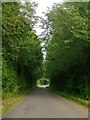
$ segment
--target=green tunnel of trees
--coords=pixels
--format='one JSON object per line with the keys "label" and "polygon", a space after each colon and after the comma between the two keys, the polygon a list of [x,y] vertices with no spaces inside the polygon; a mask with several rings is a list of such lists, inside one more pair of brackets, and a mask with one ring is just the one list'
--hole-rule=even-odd
{"label": "green tunnel of trees", "polygon": [[[62,4],[57,4],[52,7],[46,14],[47,18],[46,20],[42,21],[44,30],[42,37],[42,39],[38,37],[33,29],[34,25],[37,21],[37,17],[33,16],[35,15],[35,7],[38,6],[34,3],[27,2],[24,4],[22,4],[18,2],[3,2],[2,5],[2,61],[3,65],[2,74],[2,86],[3,98],[10,96],[12,92],[22,91],[31,88],[36,85],[36,80],[43,76],[43,70],[44,72],[44,77],[50,79],[50,86],[53,88],[57,89],[58,91],[62,91],[67,92],[71,94],[78,95],[82,98],[87,100],[90,93],[90,41],[89,30],[90,32],[89,23],[89,3],[81,2],[66,2]],[[43,56],[41,43],[44,42],[44,46],[46,50],[46,58],[43,64]]]}

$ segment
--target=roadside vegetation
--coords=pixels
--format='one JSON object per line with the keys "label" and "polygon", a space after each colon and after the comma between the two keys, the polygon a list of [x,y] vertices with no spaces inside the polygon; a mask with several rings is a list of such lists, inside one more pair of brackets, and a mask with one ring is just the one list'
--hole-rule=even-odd
{"label": "roadside vegetation", "polygon": [[18,102],[21,102],[29,93],[30,95],[30,90],[26,90],[28,91],[24,91],[20,93],[21,92],[17,93],[19,92],[15,93],[11,93],[13,94],[11,96],[7,98],[2,101],[2,115],[5,115],[8,111],[9,113],[9,109],[10,110],[14,107],[20,103]]}
{"label": "roadside vegetation", "polygon": [[57,94],[58,95],[63,97],[76,103],[82,105],[86,107],[90,107],[90,105],[89,101],[84,99],[80,98],[80,96],[77,96],[70,93],[70,94],[66,92],[62,91],[59,91],[54,88],[50,87],[48,87],[49,90]]}
{"label": "roadside vegetation", "polygon": [[3,62],[2,77],[2,95],[3,99],[6,98],[8,98],[13,93],[18,91],[19,92],[24,91],[33,87],[34,86],[36,86],[36,81],[39,76],[41,65],[42,67],[42,62],[43,58],[42,53],[41,41],[35,33],[32,28],[33,28],[33,24],[35,24],[35,21],[33,21],[35,9],[36,5],[32,3],[32,4],[27,2],[24,4],[22,4],[18,2],[3,2],[2,5],[2,46],[3,57],[2,64]]}
{"label": "roadside vegetation", "polygon": [[[79,96],[79,98],[80,98],[87,101],[90,97],[90,40],[89,31],[90,33],[89,26],[89,11],[88,13],[89,5],[90,3],[86,2],[66,2],[62,4],[57,4],[53,5],[52,9],[48,10],[47,14],[46,12],[47,20],[43,20],[43,24],[45,31],[46,36],[44,35],[45,38],[46,48],[45,48],[47,52],[46,56],[45,67],[46,65],[45,72],[46,70],[45,74],[48,79],[50,79],[50,87],[53,88],[63,95],[64,97],[64,93],[66,97],[68,95],[73,96]],[[49,32],[46,34],[47,30]],[[48,37],[47,35],[48,33]]]}

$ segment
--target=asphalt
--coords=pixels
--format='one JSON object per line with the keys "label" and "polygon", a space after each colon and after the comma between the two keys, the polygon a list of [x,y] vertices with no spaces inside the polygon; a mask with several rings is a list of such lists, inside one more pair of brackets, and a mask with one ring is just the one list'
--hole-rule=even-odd
{"label": "asphalt", "polygon": [[14,108],[9,111],[5,116],[2,117],[5,118],[88,118],[88,108],[87,108],[76,103],[68,100],[62,97],[57,95],[54,93],[53,93],[44,87],[40,86],[37,89],[32,92],[24,99]]}

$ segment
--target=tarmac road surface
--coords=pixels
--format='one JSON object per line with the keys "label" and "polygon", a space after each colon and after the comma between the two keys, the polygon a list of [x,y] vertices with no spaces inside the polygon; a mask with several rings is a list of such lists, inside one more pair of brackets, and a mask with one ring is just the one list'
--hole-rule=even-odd
{"label": "tarmac road surface", "polygon": [[30,95],[29,95],[23,100],[22,100],[20,104],[19,104],[14,108],[8,112],[9,113],[2,118],[88,118],[88,108],[82,106],[77,104],[77,103],[70,101],[49,91],[49,90],[42,86],[39,86],[37,89],[30,93]]}

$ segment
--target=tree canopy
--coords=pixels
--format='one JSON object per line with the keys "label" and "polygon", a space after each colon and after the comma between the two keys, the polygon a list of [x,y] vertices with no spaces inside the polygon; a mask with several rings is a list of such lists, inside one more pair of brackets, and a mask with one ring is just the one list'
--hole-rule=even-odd
{"label": "tree canopy", "polygon": [[66,2],[62,4],[58,4],[54,5],[52,9],[48,12],[47,13],[48,20],[50,24],[50,36],[49,41],[47,46],[46,65],[46,75],[51,81],[51,86],[58,90],[65,91],[69,93],[78,95],[82,97],[83,98],[87,99],[88,93],[88,85],[90,82],[90,56],[90,40],[88,34],[89,34],[88,27],[88,21],[89,23],[88,14],[88,10],[89,4],[84,2]]}
{"label": "tree canopy", "polygon": [[41,41],[36,34],[33,29],[33,24],[35,23],[35,19],[33,22],[34,16],[34,6],[36,6],[37,5],[29,2],[24,4],[17,2],[3,2],[2,5],[2,41],[3,59],[3,80],[2,84],[3,92],[3,97],[5,97],[9,95],[8,93],[19,90],[21,90],[29,88],[35,85],[36,84],[36,80],[39,76],[40,78],[40,71],[42,64],[43,56],[42,52]]}

